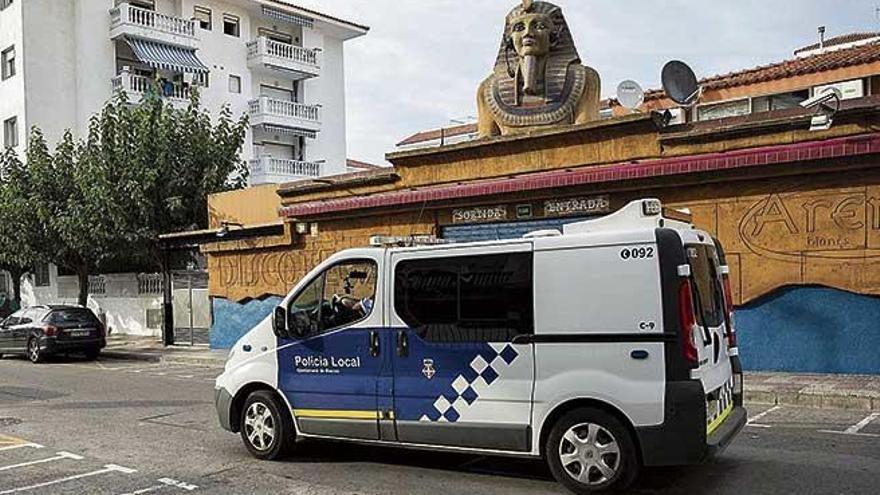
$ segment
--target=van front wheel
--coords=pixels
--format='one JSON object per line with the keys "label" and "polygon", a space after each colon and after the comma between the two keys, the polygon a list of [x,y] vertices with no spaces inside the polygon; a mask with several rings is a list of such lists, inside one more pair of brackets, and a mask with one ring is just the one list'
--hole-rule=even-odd
{"label": "van front wheel", "polygon": [[272,392],[260,390],[250,394],[246,400],[242,411],[240,432],[243,442],[250,453],[255,457],[262,460],[277,460],[289,452],[295,438],[295,432],[291,416],[281,402]]}
{"label": "van front wheel", "polygon": [[589,494],[615,492],[625,490],[634,480],[638,474],[639,464],[633,440],[627,428],[615,417],[601,410],[589,408],[572,410],[561,417],[553,427],[548,437],[545,447],[545,455],[550,468],[556,479],[576,494]]}

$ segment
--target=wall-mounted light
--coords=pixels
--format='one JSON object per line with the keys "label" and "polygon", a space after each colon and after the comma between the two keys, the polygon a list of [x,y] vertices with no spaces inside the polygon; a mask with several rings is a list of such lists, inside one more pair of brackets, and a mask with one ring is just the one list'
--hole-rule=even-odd
{"label": "wall-mounted light", "polygon": [[306,235],[309,231],[309,224],[306,222],[296,222],[295,226],[295,230],[298,235]]}
{"label": "wall-mounted light", "polygon": [[244,228],[243,224],[235,222],[222,222],[220,230],[216,232],[216,237],[220,238],[224,238],[228,236],[230,232],[230,227],[236,227],[240,229]]}

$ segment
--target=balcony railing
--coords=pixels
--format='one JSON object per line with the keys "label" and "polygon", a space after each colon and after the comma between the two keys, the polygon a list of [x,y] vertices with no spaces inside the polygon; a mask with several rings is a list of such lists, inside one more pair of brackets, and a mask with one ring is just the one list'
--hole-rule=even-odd
{"label": "balcony railing", "polygon": [[164,85],[157,85],[154,79],[147,77],[134,74],[124,70],[120,75],[112,79],[112,87],[114,92],[121,90],[127,94],[128,98],[131,103],[139,103],[144,95],[156,92],[160,95],[170,100],[174,103],[185,103],[189,101],[190,97],[190,87],[175,83],[171,83]]}
{"label": "balcony railing", "polygon": [[249,161],[249,168],[252,184],[278,182],[289,181],[306,178],[315,178],[321,176],[321,172],[322,164],[318,162],[312,162],[275,158],[268,155]]}
{"label": "balcony railing", "polygon": [[249,102],[249,111],[252,117],[263,115],[268,115],[276,117],[285,117],[318,123],[320,120],[320,107],[316,105],[308,105],[295,102],[274,99],[264,96]]}
{"label": "balcony railing", "polygon": [[160,41],[194,47],[196,40],[196,22],[190,19],[186,19],[135,6],[127,3],[122,3],[110,10],[111,22],[111,36],[115,38],[124,35],[152,38]]}
{"label": "balcony railing", "polygon": [[318,76],[320,71],[319,50],[305,48],[275,41],[264,37],[260,37],[247,44],[249,65],[256,64],[272,68],[290,71],[297,78],[305,78]]}

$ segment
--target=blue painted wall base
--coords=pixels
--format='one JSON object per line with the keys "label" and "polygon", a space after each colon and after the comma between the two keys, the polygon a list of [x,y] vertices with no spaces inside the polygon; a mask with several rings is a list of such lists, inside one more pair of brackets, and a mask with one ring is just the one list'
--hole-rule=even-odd
{"label": "blue painted wall base", "polygon": [[880,374],[880,298],[865,296],[824,287],[793,287],[780,290],[736,311],[735,321],[741,358],[745,369],[755,371],[808,372],[825,373]]}
{"label": "blue painted wall base", "polygon": [[212,349],[229,349],[246,333],[252,328],[273,313],[275,307],[281,303],[282,297],[269,297],[261,300],[252,300],[243,304],[236,303],[222,298],[212,298],[213,324],[210,331],[210,344]]}
{"label": "blue painted wall base", "polygon": [[[835,289],[818,287],[793,287],[780,290],[737,310],[736,317],[740,353],[745,369],[752,371],[769,371],[868,374],[880,374],[880,298],[859,295]],[[220,298],[212,299],[214,321],[210,336],[211,348],[228,349],[243,335],[254,326],[270,315],[282,299],[277,296],[240,304]]]}

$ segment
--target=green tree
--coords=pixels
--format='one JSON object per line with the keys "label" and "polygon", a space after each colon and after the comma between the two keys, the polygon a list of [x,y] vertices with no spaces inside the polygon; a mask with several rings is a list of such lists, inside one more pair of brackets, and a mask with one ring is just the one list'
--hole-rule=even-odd
{"label": "green tree", "polygon": [[162,254],[158,238],[160,234],[178,231],[208,228],[207,198],[209,194],[244,187],[247,180],[247,169],[240,156],[248,125],[245,116],[235,121],[228,107],[223,107],[216,119],[200,107],[198,94],[194,93],[189,105],[183,109],[177,109],[157,96],[149,95],[138,105],[130,105],[124,94],[119,94],[92,120],[87,144],[95,187],[98,195],[105,198],[120,232],[114,255],[126,259],[134,258],[157,268],[162,267]]}
{"label": "green tree", "polygon": [[12,150],[8,149],[0,155],[0,269],[8,272],[12,280],[14,308],[21,307],[21,280],[23,275],[33,271],[33,267],[40,261],[41,257],[36,247],[41,244],[43,232],[38,220],[33,213],[29,203],[30,185],[28,170]]}
{"label": "green tree", "polygon": [[[22,238],[30,251],[0,244],[0,262],[17,251],[29,255],[23,260],[30,263],[37,258],[48,260],[76,274],[79,282],[78,304],[87,304],[89,275],[99,273],[103,264],[123,262],[135,267],[147,264],[157,269],[163,268],[163,255],[158,238],[160,234],[208,227],[207,196],[212,193],[243,187],[247,180],[247,168],[239,157],[248,126],[246,117],[235,120],[227,106],[214,118],[200,106],[197,91],[186,108],[176,109],[155,91],[133,106],[123,93],[116,94],[90,122],[88,133],[84,139],[76,139],[69,130],[51,151],[41,131],[35,127],[29,139],[25,167],[15,160],[8,159],[9,178],[21,176],[21,180],[10,180],[9,198],[20,196],[25,199],[19,203],[35,221],[33,236]],[[0,206],[15,201],[0,198]],[[8,215],[16,216],[16,212],[9,208]]]}
{"label": "green tree", "polygon": [[29,205],[44,230],[43,241],[37,248],[45,258],[77,275],[79,286],[78,304],[87,304],[89,275],[95,273],[102,262],[110,258],[113,253],[113,244],[120,234],[112,216],[108,214],[106,199],[100,190],[93,187],[95,166],[93,152],[86,143],[76,140],[70,131],[66,131],[54,152],[50,152],[43,135],[38,129],[34,129],[29,140],[27,155],[27,166],[31,183]]}

